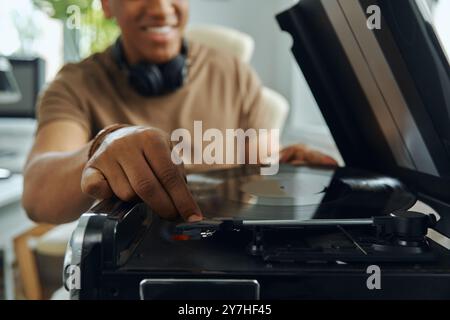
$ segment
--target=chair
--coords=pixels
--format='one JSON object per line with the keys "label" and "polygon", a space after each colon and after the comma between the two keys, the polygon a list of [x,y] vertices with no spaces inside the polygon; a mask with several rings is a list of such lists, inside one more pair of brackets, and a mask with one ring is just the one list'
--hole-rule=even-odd
{"label": "chair", "polygon": [[71,223],[58,226],[48,225],[38,225],[20,235],[14,239],[14,249],[21,280],[20,286],[23,292],[24,298],[30,300],[38,300],[49,299],[57,289],[61,287],[63,261],[66,248],[70,237],[78,222]]}
{"label": "chair", "polygon": [[[49,289],[56,290],[55,283],[61,285],[62,263],[67,243],[77,224],[73,224],[58,226],[43,234],[41,228],[37,234],[34,230],[31,234],[36,236],[34,249],[26,246],[27,241],[22,237],[16,249],[19,268],[23,273],[24,287],[27,299],[41,299],[49,297]],[[229,28],[218,26],[202,25],[189,28],[186,35],[188,39],[234,55],[246,63],[250,62],[254,49],[254,40],[248,35]],[[283,129],[289,109],[288,101],[274,90],[264,87],[262,92],[267,110],[272,120],[272,128]],[[69,297],[64,290],[57,290],[54,299],[63,299]],[[29,238],[30,234],[23,235]]]}
{"label": "chair", "polygon": [[[235,56],[245,63],[249,63],[253,54],[255,46],[254,41],[249,35],[233,29],[221,26],[209,25],[196,25],[188,28],[186,35],[187,39],[213,48],[219,51],[226,52]],[[271,125],[273,129],[283,129],[289,112],[289,104],[283,96],[270,88],[264,86],[262,93],[264,102],[270,117],[273,120]]]}

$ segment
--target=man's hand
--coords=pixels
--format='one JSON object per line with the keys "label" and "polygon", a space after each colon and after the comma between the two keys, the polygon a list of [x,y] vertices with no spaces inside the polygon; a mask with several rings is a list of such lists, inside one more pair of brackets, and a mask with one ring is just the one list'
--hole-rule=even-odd
{"label": "man's hand", "polygon": [[135,126],[122,128],[107,135],[99,145],[87,163],[83,171],[81,182],[82,191],[96,199],[107,199],[114,195],[124,201],[130,201],[137,198],[141,199],[156,213],[166,219],[174,219],[180,215],[184,219],[191,222],[202,220],[202,215],[186,184],[183,166],[178,166],[173,163],[171,157],[171,143],[167,134],[160,130],[153,128]]}
{"label": "man's hand", "polygon": [[285,163],[293,165],[306,165],[329,166],[338,166],[337,161],[331,157],[320,152],[315,150],[310,149],[304,145],[299,144],[297,145],[290,146],[284,149],[280,153],[280,163]]}

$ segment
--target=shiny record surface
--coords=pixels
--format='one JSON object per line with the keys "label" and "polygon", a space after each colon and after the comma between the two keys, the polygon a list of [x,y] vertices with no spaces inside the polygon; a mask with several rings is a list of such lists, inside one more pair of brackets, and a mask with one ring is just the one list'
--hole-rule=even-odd
{"label": "shiny record surface", "polygon": [[259,167],[244,167],[201,174],[192,175],[188,177],[189,186],[206,218],[211,219],[268,220],[296,220],[368,218],[378,215],[385,215],[401,209],[407,209],[414,204],[416,198],[398,181],[388,177],[372,175],[362,172],[344,168],[334,169],[316,169],[301,167],[282,166],[279,173],[274,176],[263,176],[259,174]]}

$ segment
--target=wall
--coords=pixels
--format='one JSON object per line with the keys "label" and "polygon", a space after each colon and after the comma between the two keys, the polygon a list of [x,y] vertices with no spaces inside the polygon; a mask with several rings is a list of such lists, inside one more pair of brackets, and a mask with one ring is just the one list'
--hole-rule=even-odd
{"label": "wall", "polygon": [[290,50],[292,42],[291,37],[280,29],[275,19],[276,14],[294,5],[299,0],[190,0],[191,10],[191,24],[217,24],[231,27],[249,34],[255,39],[255,52],[252,63],[265,85],[279,92],[286,97],[291,104],[291,114],[288,121],[288,131],[303,130],[308,127],[323,128],[324,122],[310,91]]}
{"label": "wall", "polygon": [[191,12],[190,24],[218,24],[234,28],[249,34],[255,39],[255,52],[252,63],[266,86],[275,89],[289,99],[291,95],[291,55],[289,49],[291,42],[289,36],[282,33],[277,24],[275,18],[276,13],[280,12],[284,9],[288,8],[293,2],[293,0],[190,0]]}
{"label": "wall", "polygon": [[46,79],[50,81],[52,79],[63,64],[63,30],[61,22],[50,18],[40,11],[35,9],[30,0],[0,0],[0,33],[2,36],[0,43],[0,54],[8,56],[11,55],[38,55],[46,60]]}
{"label": "wall", "polygon": [[436,29],[438,33],[443,46],[446,51],[447,55],[450,60],[450,18],[449,20],[450,14],[450,0],[440,0],[437,4],[434,11],[434,20]]}

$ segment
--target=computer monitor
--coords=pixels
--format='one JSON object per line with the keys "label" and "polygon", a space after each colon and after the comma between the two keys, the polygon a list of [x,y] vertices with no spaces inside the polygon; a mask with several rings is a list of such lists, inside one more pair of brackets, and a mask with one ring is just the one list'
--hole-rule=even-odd
{"label": "computer monitor", "polygon": [[297,5],[277,16],[281,28],[293,35],[293,51],[347,165],[368,169],[397,176],[422,193],[443,200],[450,201],[450,71],[449,60],[427,15],[427,5],[424,0],[301,0]]}
{"label": "computer monitor", "polygon": [[42,59],[35,57],[10,57],[8,59],[12,69],[12,73],[21,95],[15,99],[11,99],[0,104],[0,117],[3,118],[35,118],[35,108],[38,95],[45,82],[45,63]]}
{"label": "computer monitor", "polygon": [[7,59],[0,56],[0,105],[14,103],[18,102],[21,98],[21,94],[14,76],[11,65]]}

